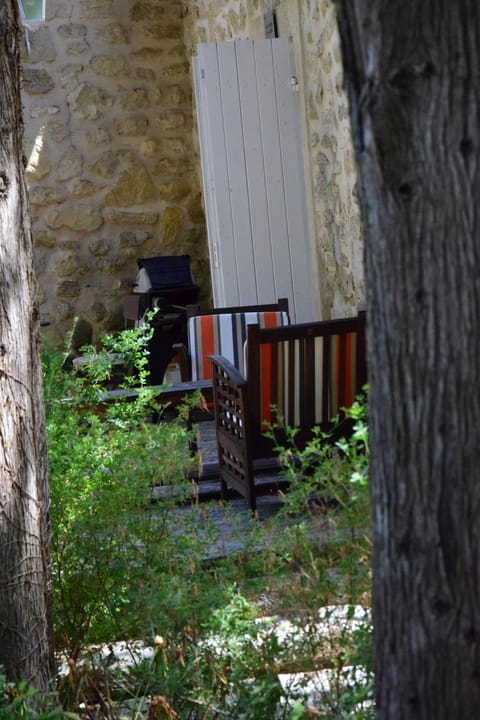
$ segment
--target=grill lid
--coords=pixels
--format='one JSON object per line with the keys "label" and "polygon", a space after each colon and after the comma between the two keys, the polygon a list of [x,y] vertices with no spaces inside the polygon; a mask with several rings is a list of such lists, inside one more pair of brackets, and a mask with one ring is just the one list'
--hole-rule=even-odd
{"label": "grill lid", "polygon": [[190,256],[185,254],[178,256],[160,256],[149,258],[141,258],[137,260],[139,270],[137,274],[135,286],[135,292],[140,293],[151,293],[149,294],[161,293],[169,290],[184,289],[196,289],[198,286],[194,284],[191,276],[190,265]]}

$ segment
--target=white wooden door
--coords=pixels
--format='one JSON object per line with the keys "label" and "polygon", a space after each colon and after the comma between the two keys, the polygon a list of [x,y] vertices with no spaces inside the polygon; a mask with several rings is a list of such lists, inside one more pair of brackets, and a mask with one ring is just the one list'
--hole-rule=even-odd
{"label": "white wooden door", "polygon": [[298,322],[315,319],[317,305],[312,274],[312,258],[308,230],[303,163],[300,138],[299,105],[289,43],[283,39],[200,44],[193,64],[211,271],[215,306],[223,306],[272,302],[281,297],[288,297],[292,319]]}

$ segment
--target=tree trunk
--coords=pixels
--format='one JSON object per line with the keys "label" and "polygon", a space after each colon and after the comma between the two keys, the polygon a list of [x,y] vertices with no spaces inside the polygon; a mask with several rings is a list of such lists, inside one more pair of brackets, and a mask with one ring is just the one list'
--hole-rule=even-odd
{"label": "tree trunk", "polygon": [[383,720],[477,720],[480,711],[480,206],[480,7],[476,0],[338,0],[339,25],[359,172],[365,238],[368,323],[369,399],[372,462],[371,471],[374,532],[373,571],[373,603],[375,632],[377,717]]}
{"label": "tree trunk", "polygon": [[15,0],[1,0],[0,5],[0,387],[1,412],[0,417],[0,662],[10,679],[25,679],[41,690],[47,687],[51,669],[51,648],[49,624],[50,590],[47,468],[38,311],[35,295],[32,242],[24,170],[22,143],[22,116],[20,92],[20,72],[18,12]]}

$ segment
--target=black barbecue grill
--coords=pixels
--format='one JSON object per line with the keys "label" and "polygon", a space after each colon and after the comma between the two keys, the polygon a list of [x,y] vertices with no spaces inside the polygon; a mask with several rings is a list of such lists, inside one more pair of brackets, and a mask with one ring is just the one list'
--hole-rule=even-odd
{"label": "black barbecue grill", "polygon": [[182,255],[178,256],[161,256],[137,259],[139,270],[135,287],[135,292],[144,295],[145,310],[158,307],[160,311],[167,312],[184,309],[186,305],[195,303],[198,298],[199,288],[192,280],[189,255]]}
{"label": "black barbecue grill", "polygon": [[148,310],[158,309],[151,322],[154,332],[149,344],[149,383],[154,384],[161,384],[168,365],[172,358],[172,346],[176,343],[186,343],[186,318],[185,309],[187,305],[197,303],[200,288],[192,280],[189,254],[178,256],[161,256],[137,259],[137,264],[139,269],[134,287],[135,295],[139,297],[137,321],[140,321]]}

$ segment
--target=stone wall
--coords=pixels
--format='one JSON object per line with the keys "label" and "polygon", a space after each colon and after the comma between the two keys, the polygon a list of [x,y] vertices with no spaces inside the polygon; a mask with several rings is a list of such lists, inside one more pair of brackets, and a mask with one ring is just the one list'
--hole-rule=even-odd
{"label": "stone wall", "polygon": [[347,99],[344,91],[338,34],[333,0],[184,0],[187,55],[196,54],[196,43],[248,38],[255,39],[264,37],[264,13],[273,7],[276,11],[279,36],[290,38],[293,45],[300,96],[303,107],[303,143],[307,189],[307,203],[309,210],[314,262],[318,273],[319,315],[325,317],[355,314],[358,306],[364,304],[363,250],[359,211],[356,198],[356,173],[349,124]]}
{"label": "stone wall", "polygon": [[47,22],[35,32],[29,32],[23,59],[23,89],[26,150],[42,320],[50,323],[47,333],[59,344],[77,316],[95,339],[106,330],[122,327],[122,301],[137,273],[136,258],[155,255],[190,253],[193,273],[207,303],[210,296],[209,264],[201,192],[201,179],[192,92],[190,60],[200,42],[264,37],[264,11],[275,8],[280,36],[290,38],[294,52],[302,109],[302,127],[309,217],[321,317],[354,313],[364,301],[363,252],[359,214],[355,194],[356,177],[333,0],[47,0]]}
{"label": "stone wall", "polygon": [[164,254],[191,254],[193,275],[208,298],[210,291],[209,268],[198,168],[192,142],[192,88],[189,62],[183,40],[183,9],[181,0],[47,0],[47,22],[34,32],[27,31],[23,59],[23,90],[26,155],[42,321],[51,323],[46,333],[59,344],[77,316],[82,319],[82,340],[95,339],[106,330],[122,327],[122,298],[131,291],[129,284],[136,278],[136,258]]}

